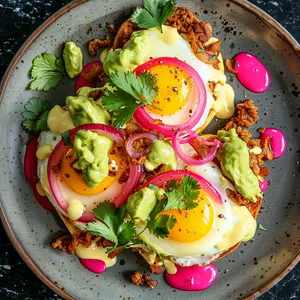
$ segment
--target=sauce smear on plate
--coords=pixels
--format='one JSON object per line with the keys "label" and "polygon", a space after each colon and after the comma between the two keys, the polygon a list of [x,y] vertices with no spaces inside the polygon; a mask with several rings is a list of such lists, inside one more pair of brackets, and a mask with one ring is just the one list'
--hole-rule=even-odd
{"label": "sauce smear on plate", "polygon": [[266,129],[265,129],[260,138],[263,141],[267,139],[269,137],[271,137],[270,144],[271,147],[274,154],[274,159],[277,158],[281,157],[284,153],[286,149],[286,140],[284,134],[279,129],[275,128],[268,128]]}

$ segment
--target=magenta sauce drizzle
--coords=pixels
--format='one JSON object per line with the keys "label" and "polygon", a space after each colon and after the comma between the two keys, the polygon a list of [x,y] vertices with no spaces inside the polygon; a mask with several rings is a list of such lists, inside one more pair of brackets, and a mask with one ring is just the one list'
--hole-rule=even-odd
{"label": "magenta sauce drizzle", "polygon": [[214,265],[211,264],[203,267],[199,266],[182,267],[176,264],[177,271],[175,274],[171,274],[165,273],[165,279],[166,283],[170,286],[177,289],[187,291],[199,291],[204,290],[208,288],[213,284],[217,277],[218,272]]}
{"label": "magenta sauce drizzle", "polygon": [[270,84],[270,75],[265,66],[261,62],[260,60],[250,53],[243,52],[238,54],[233,58],[236,62],[236,66],[234,69],[237,73],[237,77],[244,86],[251,91],[258,93],[264,92],[269,88]]}
{"label": "magenta sauce drizzle", "polygon": [[268,180],[263,180],[265,181],[259,181],[259,186],[262,192],[263,192],[268,188],[269,182]]}
{"label": "magenta sauce drizzle", "polygon": [[97,259],[89,259],[79,258],[80,263],[87,269],[92,272],[97,273],[101,273],[105,271],[106,269],[106,265],[104,261]]}
{"label": "magenta sauce drizzle", "polygon": [[284,153],[286,149],[286,140],[284,135],[279,129],[275,128],[267,128],[262,134],[260,138],[263,141],[267,139],[269,137],[271,137],[270,144],[271,147],[274,154],[274,158],[278,158],[282,156]]}

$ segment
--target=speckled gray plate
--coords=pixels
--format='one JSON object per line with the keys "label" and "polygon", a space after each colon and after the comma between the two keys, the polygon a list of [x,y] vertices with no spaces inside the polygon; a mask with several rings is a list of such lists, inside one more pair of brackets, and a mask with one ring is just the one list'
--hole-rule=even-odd
{"label": "speckled gray plate", "polygon": [[[300,101],[299,96],[300,82],[299,69],[300,71],[299,46],[278,23],[258,9],[242,0],[230,2],[225,0],[211,1],[178,1],[180,5],[186,6],[198,13],[198,18],[212,22],[215,35],[223,41],[222,47],[224,56],[229,57],[240,51],[250,51],[261,59],[270,71],[272,80],[270,89],[265,94],[253,94],[241,86],[234,76],[227,74],[235,89],[237,102],[251,97],[260,108],[261,120],[256,128],[276,126],[285,132],[287,139],[287,153],[281,158],[267,164],[271,172],[271,185],[267,191],[258,221],[267,228],[267,232],[258,230],[254,240],[240,247],[233,253],[216,264],[219,270],[219,278],[211,288],[201,293],[176,291],[169,287],[160,278],[158,287],[153,290],[132,285],[128,280],[130,273],[134,270],[146,270],[146,265],[132,253],[127,252],[121,255],[119,261],[124,258],[125,264],[119,264],[98,276],[84,269],[75,256],[69,256],[53,249],[49,246],[50,242],[64,227],[57,215],[45,211],[37,203],[23,175],[23,159],[27,138],[20,126],[23,104],[32,96],[40,96],[54,103],[63,103],[66,96],[73,93],[73,83],[67,79],[51,94],[27,91],[26,87],[29,81],[27,75],[34,57],[44,51],[58,55],[61,50],[61,43],[68,40],[76,41],[84,50],[89,39],[98,37],[102,38],[108,32],[106,22],[120,24],[140,1],[125,0],[127,1],[113,0],[109,1],[91,0],[89,1],[77,1],[62,9],[47,21],[30,37],[17,54],[6,74],[0,88],[0,179],[1,185],[0,192],[2,221],[12,241],[22,257],[40,278],[54,290],[66,298],[86,299],[107,298],[150,299],[155,296],[159,299],[232,299],[248,297],[253,298],[270,287],[293,267],[299,259],[297,255],[299,250],[300,202],[299,160],[300,146]],[[92,60],[85,50],[85,62]],[[91,26],[92,33],[86,34]],[[212,127],[216,129],[218,124],[214,123]]]}

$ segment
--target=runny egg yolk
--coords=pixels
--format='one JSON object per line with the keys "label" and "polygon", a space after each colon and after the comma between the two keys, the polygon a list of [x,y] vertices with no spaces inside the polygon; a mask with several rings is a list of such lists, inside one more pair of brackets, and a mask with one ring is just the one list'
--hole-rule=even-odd
{"label": "runny egg yolk", "polygon": [[193,242],[202,238],[208,233],[212,226],[214,219],[214,211],[209,198],[202,189],[197,200],[198,204],[196,208],[189,210],[180,210],[174,209],[162,212],[165,214],[174,216],[178,220],[174,227],[170,231],[169,239],[179,242]]}
{"label": "runny egg yolk", "polygon": [[122,158],[122,153],[114,152],[114,154],[110,154],[109,157],[111,160],[115,161],[118,170],[115,176],[108,175],[103,181],[99,183],[97,187],[93,189],[86,185],[82,178],[81,172],[73,168],[73,166],[77,159],[76,153],[75,149],[70,149],[65,155],[62,160],[61,169],[61,174],[64,181],[67,186],[72,190],[77,193],[81,195],[92,196],[103,192],[112,185],[115,181],[119,179],[122,174],[126,169],[127,163],[124,158],[124,154]]}
{"label": "runny egg yolk", "polygon": [[186,103],[190,93],[193,88],[194,84],[190,76],[184,71],[174,66],[170,66],[161,64],[158,64],[150,69],[149,72],[156,78],[158,90],[158,94],[152,103],[155,107],[147,106],[148,109],[153,112],[162,115],[167,115],[172,114],[180,110]]}

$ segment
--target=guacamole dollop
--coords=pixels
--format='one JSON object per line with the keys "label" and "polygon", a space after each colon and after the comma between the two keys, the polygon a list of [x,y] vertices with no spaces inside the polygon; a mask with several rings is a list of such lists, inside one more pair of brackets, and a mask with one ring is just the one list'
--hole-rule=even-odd
{"label": "guacamole dollop", "polygon": [[157,202],[156,193],[156,191],[151,189],[147,187],[145,187],[131,195],[128,199],[127,204],[127,209],[128,213],[133,220],[138,221],[146,221],[149,215],[155,206]]}
{"label": "guacamole dollop", "polygon": [[150,32],[146,30],[137,31],[132,34],[131,38],[123,49],[110,50],[107,54],[105,58],[103,67],[106,74],[110,76],[111,73],[121,71],[133,71],[137,66],[142,64],[145,60],[145,56],[149,50],[148,37]]}
{"label": "guacamole dollop", "polygon": [[78,125],[93,123],[108,124],[110,117],[108,113],[100,104],[101,103],[96,102],[91,98],[83,96],[68,96],[66,100],[66,104],[71,114],[75,127],[80,126]]}
{"label": "guacamole dollop", "polygon": [[249,199],[253,202],[257,202],[256,196],[260,194],[259,182],[257,178],[252,171],[249,165],[249,151],[246,143],[238,137],[235,129],[228,130],[230,131],[220,130],[218,132],[218,139],[224,143],[222,147],[218,152],[218,157],[220,161],[223,174],[228,178],[234,181],[235,186],[238,191],[245,197]]}
{"label": "guacamole dollop", "polygon": [[167,142],[161,140],[157,140],[159,141],[154,142],[151,149],[146,158],[144,165],[149,171],[151,171],[155,169],[162,164],[166,165],[169,169],[175,170],[177,165],[175,152],[174,151],[171,145]]}
{"label": "guacamole dollop", "polygon": [[74,78],[80,74],[83,68],[83,55],[81,49],[73,42],[66,42],[65,45],[62,56],[65,63],[65,68],[67,73],[70,78]]}
{"label": "guacamole dollop", "polygon": [[108,168],[108,162],[109,158],[108,155],[113,145],[113,141],[107,137],[101,136],[94,132],[86,130],[80,130],[76,133],[73,145],[76,151],[78,158],[77,165],[82,171],[82,177],[84,181],[89,187],[94,188],[102,181],[108,176],[109,169]]}

